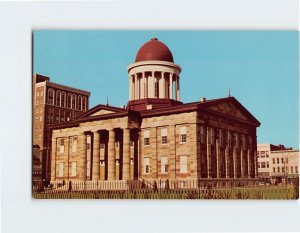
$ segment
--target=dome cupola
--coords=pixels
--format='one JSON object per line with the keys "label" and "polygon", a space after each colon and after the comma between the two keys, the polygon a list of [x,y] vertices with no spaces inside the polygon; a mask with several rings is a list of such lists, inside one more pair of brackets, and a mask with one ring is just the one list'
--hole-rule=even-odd
{"label": "dome cupola", "polygon": [[134,63],[128,66],[129,82],[129,104],[128,102],[129,109],[138,110],[144,110],[164,107],[177,104],[180,104],[179,83],[179,75],[181,71],[181,67],[174,63],[173,55],[168,46],[163,43],[156,38],[153,38],[141,46],[138,51]]}
{"label": "dome cupola", "polygon": [[152,61],[156,60],[159,61],[174,62],[173,57],[173,56],[170,50],[165,44],[161,42],[156,38],[152,38],[151,40],[143,45],[142,46],[138,51],[138,52],[136,56],[135,62],[148,61]]}

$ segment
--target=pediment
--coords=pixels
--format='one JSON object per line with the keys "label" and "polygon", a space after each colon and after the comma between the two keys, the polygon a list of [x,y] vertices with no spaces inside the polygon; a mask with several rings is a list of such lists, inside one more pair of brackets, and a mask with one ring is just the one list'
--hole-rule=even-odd
{"label": "pediment", "polygon": [[220,103],[209,107],[209,111],[210,110],[221,113],[232,116],[232,117],[244,120],[248,120],[248,117],[238,108],[233,103],[229,102],[224,102],[226,103]]}
{"label": "pediment", "polygon": [[126,111],[126,109],[110,106],[106,105],[102,105],[100,104],[90,109],[86,112],[78,116],[79,119],[82,118],[98,116],[111,114],[116,113],[118,113]]}
{"label": "pediment", "polygon": [[255,124],[260,125],[259,121],[242,105],[234,98],[232,97],[229,99],[221,101],[217,101],[213,103],[208,106],[208,110],[226,115],[232,118],[233,118],[244,121],[251,122]]}
{"label": "pediment", "polygon": [[102,109],[90,115],[91,116],[96,116],[108,114],[115,113],[115,111],[108,110]]}

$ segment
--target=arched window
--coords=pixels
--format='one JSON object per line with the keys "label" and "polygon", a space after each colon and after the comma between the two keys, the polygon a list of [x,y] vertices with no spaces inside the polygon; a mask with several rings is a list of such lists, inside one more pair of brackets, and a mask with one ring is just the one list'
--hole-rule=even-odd
{"label": "arched window", "polygon": [[76,96],[77,95],[73,94],[72,103],[72,109],[75,109],[76,107]]}
{"label": "arched window", "polygon": [[64,92],[62,92],[61,99],[61,107],[65,107],[66,97],[66,93]]}
{"label": "arched window", "polygon": [[85,95],[82,99],[82,111],[86,111],[86,104],[87,106],[86,102],[86,98]]}
{"label": "arched window", "polygon": [[81,112],[82,108],[82,98],[79,94],[77,102],[77,110],[80,110]]}
{"label": "arched window", "polygon": [[69,92],[67,99],[67,108],[69,108],[70,110],[72,101],[72,96]]}
{"label": "arched window", "polygon": [[49,89],[48,91],[48,95],[47,102],[49,104],[54,105],[54,100],[55,94],[53,89]]}
{"label": "arched window", "polygon": [[60,106],[61,97],[61,93],[58,89],[58,91],[56,91],[56,106]]}

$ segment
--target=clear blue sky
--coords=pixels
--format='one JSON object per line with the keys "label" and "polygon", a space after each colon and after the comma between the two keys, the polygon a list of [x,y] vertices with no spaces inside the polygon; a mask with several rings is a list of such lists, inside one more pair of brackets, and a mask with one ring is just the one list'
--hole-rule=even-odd
{"label": "clear blue sky", "polygon": [[[221,98],[227,96],[230,87],[232,97],[236,98],[262,123],[258,130],[258,143],[284,144],[299,149],[299,47],[298,42],[299,36],[297,31],[156,31],[154,35],[171,49],[175,62],[182,67],[181,80],[181,100],[185,102],[198,101],[201,97],[212,98]],[[128,83],[127,66],[132,63],[139,48],[153,36],[153,31],[66,31],[40,30],[34,32],[34,72],[51,77],[51,81],[91,91],[90,107],[105,102],[108,95],[110,105],[121,106],[128,102]]]}

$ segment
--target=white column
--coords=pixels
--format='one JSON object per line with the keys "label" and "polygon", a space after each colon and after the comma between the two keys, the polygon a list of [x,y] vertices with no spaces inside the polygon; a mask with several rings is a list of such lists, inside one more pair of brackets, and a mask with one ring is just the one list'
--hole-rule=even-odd
{"label": "white column", "polygon": [[[140,80],[140,99],[146,98],[145,97],[145,90],[144,79],[144,75],[142,75],[142,78]],[[143,72],[142,74],[144,74]]]}
{"label": "white column", "polygon": [[140,99],[140,79],[138,78],[138,74],[136,74],[136,78],[137,88],[136,96],[137,94],[137,99]]}
{"label": "white column", "polygon": [[130,74],[129,79],[129,100],[132,100],[132,78]]}
{"label": "white column", "polygon": [[148,98],[148,80],[146,78],[145,72],[143,72],[142,75],[142,77],[144,81],[144,98]]}
{"label": "white column", "polygon": [[163,80],[162,82],[163,78],[162,75],[164,74],[161,72],[160,71],[160,76],[161,76],[158,80],[159,86],[159,94],[158,98],[163,98]]}
{"label": "white column", "polygon": [[132,75],[132,95],[134,101],[136,98],[136,75]]}
{"label": "white column", "polygon": [[173,92],[172,88],[173,84],[172,86],[173,80],[173,73],[170,73],[169,84],[169,98],[172,99],[173,99]]}
{"label": "white column", "polygon": [[179,101],[180,101],[180,94],[179,89],[180,91],[179,84],[179,76],[176,77],[176,84],[177,82],[176,86],[177,92],[176,94],[177,96],[176,100]]}
{"label": "white column", "polygon": [[162,98],[166,98],[166,83],[165,76],[165,72],[161,72],[162,83],[161,81],[162,85]]}
{"label": "white column", "polygon": [[153,86],[152,84],[153,88],[152,93],[153,93],[153,97],[156,98],[155,93],[155,84],[157,80],[155,76],[155,72],[152,72],[153,76]]}

